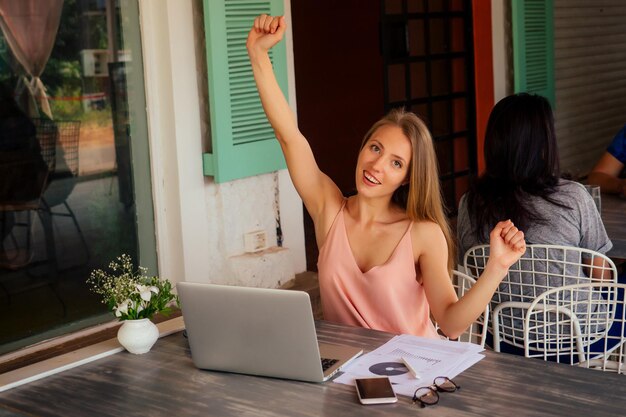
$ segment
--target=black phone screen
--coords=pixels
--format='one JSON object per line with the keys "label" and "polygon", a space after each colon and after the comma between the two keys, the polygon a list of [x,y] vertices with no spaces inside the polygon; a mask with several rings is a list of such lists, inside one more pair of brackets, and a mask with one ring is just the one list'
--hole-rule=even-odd
{"label": "black phone screen", "polygon": [[360,397],[363,399],[384,398],[395,397],[395,395],[391,384],[388,378],[361,378],[355,380]]}

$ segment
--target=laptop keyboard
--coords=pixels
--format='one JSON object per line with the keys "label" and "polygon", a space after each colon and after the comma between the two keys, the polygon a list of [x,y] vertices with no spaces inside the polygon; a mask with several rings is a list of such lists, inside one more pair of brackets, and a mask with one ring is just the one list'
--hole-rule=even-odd
{"label": "laptop keyboard", "polygon": [[321,363],[323,371],[325,371],[331,367],[336,363],[338,362],[338,359],[322,358],[321,359]]}

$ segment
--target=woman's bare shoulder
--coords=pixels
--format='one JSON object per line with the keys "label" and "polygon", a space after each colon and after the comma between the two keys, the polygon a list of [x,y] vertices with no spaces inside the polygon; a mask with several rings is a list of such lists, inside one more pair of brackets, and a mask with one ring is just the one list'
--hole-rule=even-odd
{"label": "woman's bare shoulder", "polygon": [[433,235],[441,235],[443,238],[443,232],[440,225],[433,221],[426,220],[422,221],[414,221],[412,228],[412,233],[425,234],[430,236]]}
{"label": "woman's bare shoulder", "polygon": [[443,231],[439,225],[432,221],[417,221],[412,224],[411,235],[414,253],[416,257],[430,250],[434,250],[445,249],[447,252],[447,245]]}

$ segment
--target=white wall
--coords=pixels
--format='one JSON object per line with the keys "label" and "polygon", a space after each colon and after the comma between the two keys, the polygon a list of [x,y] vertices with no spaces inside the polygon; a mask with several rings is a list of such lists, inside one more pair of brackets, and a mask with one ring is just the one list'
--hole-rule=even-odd
{"label": "white wall", "polygon": [[508,10],[505,4],[504,0],[491,0],[492,22],[492,45],[493,63],[494,85],[494,103],[511,94],[511,86],[509,80],[509,72],[512,71],[509,67],[509,61],[508,56],[510,52],[510,23],[507,17]]}
{"label": "white wall", "polygon": [[[153,191],[154,195],[157,245],[160,274],[176,283],[181,280],[253,286],[276,287],[306,269],[302,212],[302,205],[285,170],[221,184],[214,183],[213,179],[202,175],[202,153],[207,147],[209,130],[205,74],[204,42],[202,30],[201,0],[139,0],[141,18]],[[269,242],[276,242],[274,198],[277,188],[284,240],[284,249],[273,248],[260,254],[244,254],[243,233],[261,228],[266,230]],[[290,86],[289,99],[295,111],[295,97],[291,33],[287,33]],[[289,0],[285,0],[286,14],[290,16]]]}

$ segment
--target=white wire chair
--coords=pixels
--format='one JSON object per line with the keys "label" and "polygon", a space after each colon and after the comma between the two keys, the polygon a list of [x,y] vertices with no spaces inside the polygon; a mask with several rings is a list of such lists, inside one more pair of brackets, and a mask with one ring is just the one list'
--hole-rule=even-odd
{"label": "white wire chair", "polygon": [[[487,329],[487,325],[489,318],[489,305],[487,305],[482,313],[470,326],[464,333],[459,336],[456,340],[465,342],[469,342],[477,344],[484,348],[486,339]],[[453,270],[452,282],[459,298],[463,296],[476,282],[473,278],[459,271]],[[447,338],[441,330],[435,320],[432,321],[439,334]]]}
{"label": "white wire chair", "polygon": [[[588,283],[598,279],[607,282],[617,282],[617,268],[611,259],[601,253],[587,249],[555,245],[531,244],[521,258],[509,268],[507,275],[496,290],[491,302],[492,319],[490,332],[493,336],[494,351],[500,352],[502,342],[523,349],[525,340],[524,336],[523,321],[527,309],[538,296],[551,289],[579,283]],[[483,272],[489,257],[489,245],[478,245],[469,249],[464,255],[464,267],[469,275],[476,278]]]}
{"label": "white wire chair", "polygon": [[624,293],[626,289],[626,284],[599,282],[575,284],[549,290],[538,296],[529,306],[524,319],[524,349],[526,357],[542,359],[622,374],[626,374],[626,359],[624,330],[626,325]]}

